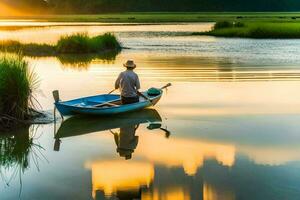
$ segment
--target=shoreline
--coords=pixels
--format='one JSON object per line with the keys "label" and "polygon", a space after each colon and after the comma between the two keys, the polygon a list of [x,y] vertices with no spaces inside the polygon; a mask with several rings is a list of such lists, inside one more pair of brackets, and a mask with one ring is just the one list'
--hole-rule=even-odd
{"label": "shoreline", "polygon": [[12,21],[16,20],[25,21],[31,20],[36,21],[36,20],[46,22],[86,22],[119,23],[150,23],[181,22],[214,22],[222,20],[230,20],[239,19],[247,21],[254,21],[258,20],[280,22],[295,22],[300,21],[300,12],[126,12],[124,13],[117,13],[95,14],[66,14],[48,15],[6,16],[0,16],[0,20],[8,20]]}
{"label": "shoreline", "polygon": [[77,55],[108,55],[113,54],[114,56],[118,54],[123,48],[118,40],[115,35],[110,33],[106,33],[92,37],[89,36],[85,33],[79,33],[75,34],[62,36],[60,38],[55,44],[51,44],[27,43],[23,43],[16,40],[4,40],[0,41],[0,52],[16,53],[20,53],[26,56],[52,56]]}
{"label": "shoreline", "polygon": [[16,31],[26,29],[46,28],[61,27],[70,27],[83,26],[83,27],[96,26],[137,26],[166,25],[180,25],[201,24],[212,24],[212,25],[216,22],[159,22],[155,23],[149,22],[150,23],[144,22],[139,23],[117,22],[57,22],[37,21],[31,21],[32,25],[1,25],[1,18],[0,20],[0,31]]}

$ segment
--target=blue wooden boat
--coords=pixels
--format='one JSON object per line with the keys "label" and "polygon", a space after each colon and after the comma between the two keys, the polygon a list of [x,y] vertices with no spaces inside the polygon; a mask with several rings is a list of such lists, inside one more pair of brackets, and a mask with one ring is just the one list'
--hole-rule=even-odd
{"label": "blue wooden boat", "polygon": [[64,116],[77,115],[75,114],[96,115],[100,115],[104,116],[117,114],[129,112],[143,109],[152,106],[156,105],[161,98],[163,94],[163,89],[164,89],[172,85],[168,84],[160,89],[157,89],[158,93],[154,95],[149,93],[148,91],[142,92],[143,96],[140,96],[140,101],[137,103],[122,105],[121,102],[120,95],[112,94],[107,94],[85,97],[67,101],[63,101],[59,100],[59,96],[58,91],[54,91],[53,94],[55,101],[55,106],[60,113]]}

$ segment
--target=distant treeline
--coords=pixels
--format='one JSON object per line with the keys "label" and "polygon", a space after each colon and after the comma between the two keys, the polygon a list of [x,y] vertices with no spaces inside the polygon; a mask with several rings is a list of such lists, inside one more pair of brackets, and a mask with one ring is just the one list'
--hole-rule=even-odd
{"label": "distant treeline", "polygon": [[1,0],[12,5],[25,9],[34,8],[39,11],[45,13],[45,12],[60,13],[92,14],[112,12],[148,12],[171,11],[193,12],[200,11],[266,11],[300,11],[300,0]]}

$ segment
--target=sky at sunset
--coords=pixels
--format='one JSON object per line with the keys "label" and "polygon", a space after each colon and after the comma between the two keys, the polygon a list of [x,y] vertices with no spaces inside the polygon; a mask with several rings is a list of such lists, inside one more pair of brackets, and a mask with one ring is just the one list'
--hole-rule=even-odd
{"label": "sky at sunset", "polygon": [[3,2],[0,2],[0,16],[10,16],[14,15],[14,16],[19,15],[26,14],[24,13],[23,13],[15,8],[14,8],[11,6]]}

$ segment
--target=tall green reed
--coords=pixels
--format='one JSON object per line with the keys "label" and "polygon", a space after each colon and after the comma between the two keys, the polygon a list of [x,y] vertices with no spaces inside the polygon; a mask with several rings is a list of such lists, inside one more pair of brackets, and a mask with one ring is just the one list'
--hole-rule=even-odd
{"label": "tall green reed", "polygon": [[33,95],[33,91],[37,88],[39,82],[35,73],[30,69],[28,64],[21,55],[11,54],[2,54],[0,57],[0,116],[4,116],[18,120],[24,120],[29,118],[31,109],[35,108],[38,103],[35,99]]}

